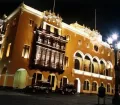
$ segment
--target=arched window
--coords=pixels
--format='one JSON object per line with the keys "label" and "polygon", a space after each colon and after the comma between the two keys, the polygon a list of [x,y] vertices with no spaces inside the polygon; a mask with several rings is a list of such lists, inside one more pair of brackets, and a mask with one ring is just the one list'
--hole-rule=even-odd
{"label": "arched window", "polygon": [[94,73],[94,64],[92,64],[92,73]]}
{"label": "arched window", "polygon": [[78,59],[75,59],[74,68],[74,69],[78,69],[79,71],[80,67],[80,63]]}
{"label": "arched window", "polygon": [[106,76],[110,76],[110,73],[111,69],[106,69]]}
{"label": "arched window", "polygon": [[109,76],[109,72],[107,68],[106,71],[106,76]]}
{"label": "arched window", "polygon": [[101,69],[100,68],[100,73],[101,75],[105,75],[105,71],[104,73],[105,68],[105,64],[101,59],[100,63]]}
{"label": "arched window", "polygon": [[89,66],[89,72],[95,73],[94,72],[94,64],[90,63]]}
{"label": "arched window", "polygon": [[93,72],[98,73],[99,71],[99,64],[97,58],[93,58],[93,68],[94,68]]}
{"label": "arched window", "polygon": [[83,68],[84,71],[89,71],[90,73],[91,69],[91,60],[89,56],[87,55],[85,55],[84,63]]}
{"label": "arched window", "polygon": [[89,90],[89,81],[87,80],[85,80],[83,86],[83,90]]}
{"label": "arched window", "polygon": [[97,84],[98,83],[94,82],[92,84],[92,91],[97,91]]}
{"label": "arched window", "polygon": [[107,92],[110,93],[110,84],[107,84]]}
{"label": "arched window", "polygon": [[81,57],[82,59],[82,57],[80,53],[76,53],[75,56],[77,57]]}

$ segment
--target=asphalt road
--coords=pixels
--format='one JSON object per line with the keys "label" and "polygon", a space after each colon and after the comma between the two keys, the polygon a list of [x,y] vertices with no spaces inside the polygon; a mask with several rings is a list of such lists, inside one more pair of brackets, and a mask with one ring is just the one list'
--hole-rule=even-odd
{"label": "asphalt road", "polygon": [[[56,93],[44,94],[34,95],[30,95],[21,93],[5,91],[0,91],[0,105],[96,105],[97,103],[97,96],[93,95],[80,94],[72,95],[63,95]],[[113,105],[111,104],[112,100],[112,97],[106,97],[106,105]],[[101,99],[101,103],[102,105],[102,101]]]}

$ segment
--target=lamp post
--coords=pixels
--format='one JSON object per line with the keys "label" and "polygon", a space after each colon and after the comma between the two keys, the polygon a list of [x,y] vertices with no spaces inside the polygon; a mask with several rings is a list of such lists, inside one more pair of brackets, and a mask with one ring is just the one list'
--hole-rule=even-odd
{"label": "lamp post", "polygon": [[112,104],[116,104],[115,105],[119,103],[119,96],[118,92],[119,80],[119,74],[120,62],[118,62],[117,54],[119,49],[120,49],[120,42],[117,41],[118,37],[118,35],[117,34],[113,34],[112,37],[108,38],[107,41],[110,45],[112,49],[113,48],[114,49],[115,59],[115,63],[114,67],[115,73],[115,93],[112,100]]}

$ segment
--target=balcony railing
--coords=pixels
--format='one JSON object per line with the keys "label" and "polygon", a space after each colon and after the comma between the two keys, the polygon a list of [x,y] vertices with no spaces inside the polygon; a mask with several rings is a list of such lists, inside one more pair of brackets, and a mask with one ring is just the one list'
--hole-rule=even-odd
{"label": "balcony railing", "polygon": [[81,70],[73,69],[75,70],[73,70],[75,74],[79,74],[93,77],[98,78],[104,79],[111,80],[114,78],[110,76],[107,76],[99,74],[89,72]]}
{"label": "balcony railing", "polygon": [[51,37],[57,40],[58,41],[65,42],[66,43],[67,42],[66,37],[58,35],[58,37],[56,37],[56,35],[54,33],[50,32],[50,33],[45,30],[41,29],[43,30],[37,30],[40,36],[41,35],[46,35],[46,37]]}
{"label": "balcony railing", "polygon": [[48,45],[50,44],[45,44],[39,41],[36,42],[36,43],[47,47],[52,48],[56,50],[65,52],[65,49],[61,48],[58,48],[54,46]]}

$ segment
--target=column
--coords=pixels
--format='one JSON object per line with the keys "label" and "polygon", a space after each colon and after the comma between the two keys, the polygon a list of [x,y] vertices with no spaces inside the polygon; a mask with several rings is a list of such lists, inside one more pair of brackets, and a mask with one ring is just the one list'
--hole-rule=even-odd
{"label": "column", "polygon": [[35,60],[35,64],[38,64],[40,62],[41,54],[41,47],[37,45],[36,48],[36,55]]}
{"label": "column", "polygon": [[56,51],[55,61],[55,65],[57,69],[59,66],[59,52]]}
{"label": "column", "polygon": [[43,65],[45,65],[45,60],[46,56],[45,58],[46,54],[46,48],[43,47],[42,52],[41,65],[45,66]]}
{"label": "column", "polygon": [[47,49],[46,51],[46,55],[45,66],[49,66],[50,64],[50,49]]}
{"label": "column", "polygon": [[63,53],[60,53],[60,68],[63,69]]}
{"label": "column", "polygon": [[53,67],[54,69],[55,65],[55,59],[54,54],[55,56],[55,51],[53,49],[51,52],[51,67]]}

